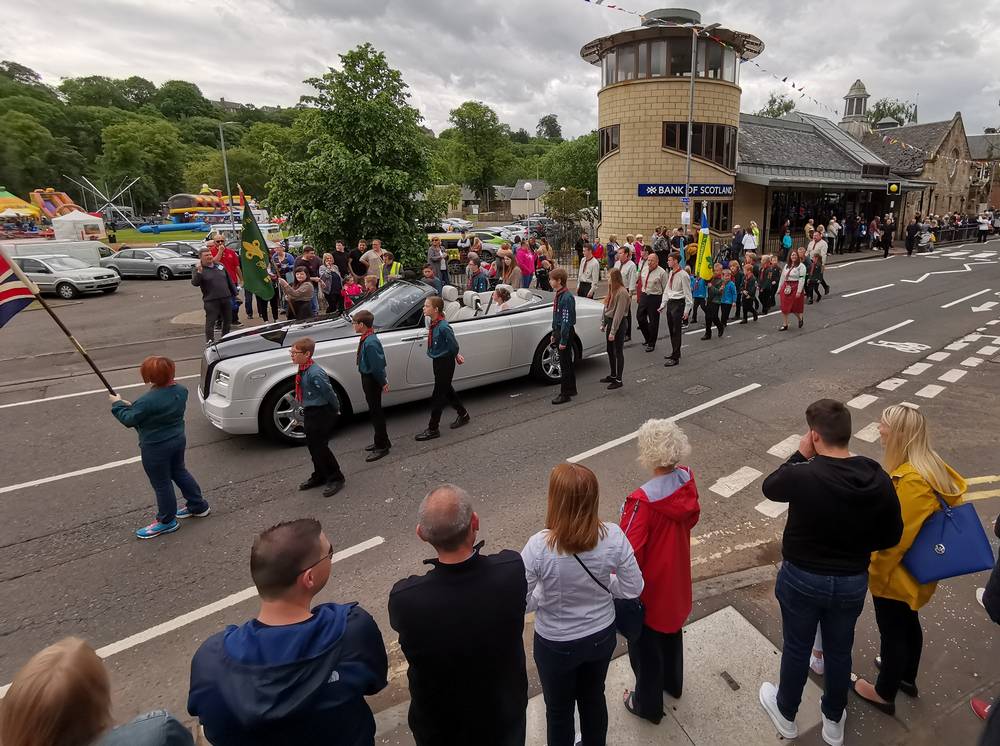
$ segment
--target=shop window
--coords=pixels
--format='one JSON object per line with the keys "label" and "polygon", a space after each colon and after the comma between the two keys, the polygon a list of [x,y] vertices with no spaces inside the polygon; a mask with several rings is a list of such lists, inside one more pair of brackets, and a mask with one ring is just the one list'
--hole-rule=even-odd
{"label": "shop window", "polygon": [[710,229],[722,233],[728,233],[731,228],[731,222],[732,202],[728,201],[716,201],[709,202],[707,210]]}
{"label": "shop window", "polygon": [[636,50],[634,45],[625,45],[618,48],[616,78],[616,82],[620,82],[635,79],[636,75],[635,71],[636,55]]}
{"label": "shop window", "polygon": [[617,124],[599,129],[599,160],[603,158],[610,153],[617,151],[620,145],[620,126]]}
{"label": "shop window", "polygon": [[604,60],[604,84],[605,86],[613,84],[615,82],[616,70],[616,51],[613,48],[606,53]]}
{"label": "shop window", "polygon": [[670,38],[669,49],[669,57],[670,65],[668,75],[676,77],[685,77],[690,75],[691,69],[691,38],[682,37]]}
{"label": "shop window", "polygon": [[697,53],[696,68],[698,77],[706,77],[706,53],[709,42],[703,39],[699,39]]}
{"label": "shop window", "polygon": [[662,77],[666,75],[667,53],[667,44],[666,40],[658,40],[650,43],[650,54],[649,71],[650,77]]}
{"label": "shop window", "polygon": [[736,70],[738,66],[736,52],[732,49],[727,47],[723,49],[723,79],[730,82],[736,83]]}
{"label": "shop window", "polygon": [[[737,135],[736,128],[725,125],[705,123],[693,123],[691,150],[693,156],[709,160],[729,170],[736,170],[736,149]],[[683,122],[663,122],[663,148],[687,153],[687,124]]]}
{"label": "shop window", "polygon": [[706,74],[708,78],[715,79],[722,79],[723,75],[723,47],[716,42],[707,39],[704,43],[707,47],[707,63]]}
{"label": "shop window", "polygon": [[649,48],[647,42],[640,42],[637,46],[637,79],[643,79],[649,77],[648,68],[648,60]]}

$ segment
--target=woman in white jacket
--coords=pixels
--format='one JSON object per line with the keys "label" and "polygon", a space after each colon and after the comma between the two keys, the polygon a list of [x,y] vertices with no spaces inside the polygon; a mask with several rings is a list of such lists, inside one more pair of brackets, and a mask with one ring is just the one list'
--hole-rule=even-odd
{"label": "woman in white jacket", "polygon": [[789,254],[789,260],[781,274],[778,288],[781,312],[783,317],[783,325],[779,330],[784,331],[788,329],[788,314],[795,314],[798,320],[798,328],[803,327],[804,299],[804,288],[806,276],[806,268],[795,251]]}

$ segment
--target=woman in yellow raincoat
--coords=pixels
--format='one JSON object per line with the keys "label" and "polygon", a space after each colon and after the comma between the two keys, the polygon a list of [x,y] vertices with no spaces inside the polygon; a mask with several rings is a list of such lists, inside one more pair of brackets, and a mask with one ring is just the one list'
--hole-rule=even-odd
{"label": "woman in yellow raincoat", "polygon": [[859,678],[854,685],[855,693],[887,714],[894,714],[896,693],[900,690],[912,697],[917,696],[916,678],[923,642],[918,610],[930,600],[936,588],[936,583],[918,583],[902,564],[903,558],[915,540],[925,520],[940,508],[939,496],[950,506],[960,504],[967,484],[929,445],[926,418],[916,409],[902,405],[893,405],[883,411],[879,429],[884,449],[883,465],[892,478],[900,503],[904,526],[902,538],[896,547],[873,553],[869,573],[869,585],[881,641],[881,655],[875,659],[879,672],[875,685]]}

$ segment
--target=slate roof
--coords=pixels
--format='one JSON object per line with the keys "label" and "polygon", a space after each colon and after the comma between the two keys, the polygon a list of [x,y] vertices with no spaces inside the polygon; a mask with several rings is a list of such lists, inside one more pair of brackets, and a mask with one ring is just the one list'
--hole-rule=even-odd
{"label": "slate roof", "polygon": [[996,161],[1000,160],[1000,134],[985,134],[983,135],[974,135],[967,138],[972,158],[976,160],[991,160]]}
{"label": "slate roof", "polygon": [[529,181],[532,185],[531,194],[531,199],[540,197],[549,191],[549,186],[544,180],[538,179],[518,179],[510,195],[507,199],[529,199],[528,195],[524,188],[524,184]]}
{"label": "slate roof", "polygon": [[738,174],[799,177],[808,179],[825,178],[836,179],[845,178],[861,178],[861,166],[840,149],[819,134],[813,125],[805,122],[741,114],[738,144]]}
{"label": "slate roof", "polygon": [[493,188],[494,194],[496,199],[502,201],[509,201],[512,197],[511,195],[513,191],[514,187],[499,185],[494,185]]}
{"label": "slate roof", "polygon": [[[950,120],[892,128],[866,134],[862,143],[890,164],[892,171],[901,174],[917,175],[923,170],[925,162],[933,157],[938,147],[953,125],[955,119]],[[898,145],[884,144],[881,139],[885,136],[894,137],[921,150],[903,148]]]}

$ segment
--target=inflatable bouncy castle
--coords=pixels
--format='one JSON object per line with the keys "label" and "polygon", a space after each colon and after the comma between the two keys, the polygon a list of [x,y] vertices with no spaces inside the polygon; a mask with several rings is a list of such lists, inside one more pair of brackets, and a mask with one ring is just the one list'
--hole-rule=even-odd
{"label": "inflatable bouncy castle", "polygon": [[45,217],[49,219],[76,211],[83,212],[82,208],[77,205],[63,192],[57,192],[51,187],[43,189],[35,189],[29,195],[30,201],[41,213]]}

